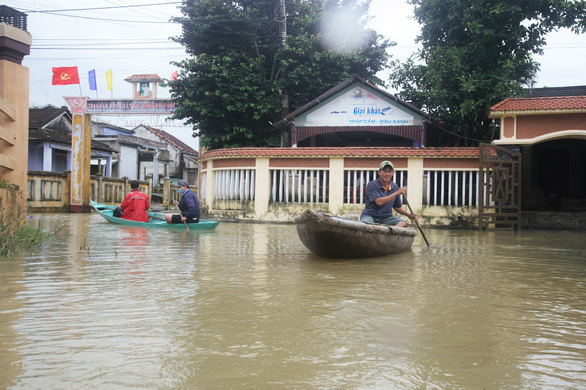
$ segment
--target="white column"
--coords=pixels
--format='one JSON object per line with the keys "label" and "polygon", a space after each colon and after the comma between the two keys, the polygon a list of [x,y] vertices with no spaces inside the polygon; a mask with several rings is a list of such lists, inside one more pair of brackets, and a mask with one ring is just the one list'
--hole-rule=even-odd
{"label": "white column", "polygon": [[408,171],[408,175],[407,198],[411,207],[415,213],[419,213],[421,211],[423,202],[423,181],[424,175],[423,158],[409,158],[407,167]]}
{"label": "white column", "polygon": [[269,201],[271,188],[270,187],[269,164],[269,158],[256,158],[255,203],[255,212],[257,220],[262,220],[268,212]]}
{"label": "white column", "polygon": [[205,192],[206,190],[205,198],[205,202],[208,207],[208,211],[212,210],[213,205],[215,200],[216,178],[212,168],[214,164],[213,160],[208,160],[206,170],[206,185]]}
{"label": "white column", "polygon": [[112,175],[112,158],[113,157],[110,156],[106,157],[105,169],[105,173],[104,176],[107,177],[111,177]]}
{"label": "white column", "polygon": [[[158,173],[158,150],[154,153],[153,158],[153,186],[157,186],[159,182]],[[181,156],[180,154],[180,158],[183,158],[182,154]],[[183,177],[179,178],[182,179],[183,179]]]}
{"label": "white column", "polygon": [[48,142],[43,143],[43,166],[42,170],[45,171],[52,171],[52,151],[53,151]]}
{"label": "white column", "polygon": [[329,212],[334,215],[342,213],[343,208],[344,182],[344,158],[330,158],[329,192]]}

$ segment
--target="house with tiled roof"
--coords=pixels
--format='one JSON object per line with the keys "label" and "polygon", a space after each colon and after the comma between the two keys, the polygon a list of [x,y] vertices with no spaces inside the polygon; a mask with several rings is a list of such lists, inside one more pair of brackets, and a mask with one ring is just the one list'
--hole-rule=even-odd
{"label": "house with tiled roof", "polygon": [[[60,172],[71,169],[71,143],[72,120],[68,107],[57,107],[48,105],[40,108],[29,108],[29,115],[28,170]],[[100,168],[105,176],[111,176],[113,156],[117,151],[97,141],[91,140],[92,173],[97,173]]]}
{"label": "house with tiled roof", "polygon": [[500,121],[500,134],[493,144],[522,154],[523,175],[522,173],[522,207],[524,211],[586,211],[586,86],[573,86],[569,87],[542,88],[527,90],[523,96],[505,99],[491,107],[487,117]]}
{"label": "house with tiled roof", "polygon": [[[439,131],[433,119],[417,108],[355,76],[324,93],[275,124],[282,132],[282,148],[229,148],[206,151],[200,158],[201,172],[200,198],[202,209],[216,217],[274,221],[290,221],[295,214],[308,208],[357,219],[364,207],[366,183],[377,178],[378,165],[384,160],[391,160],[395,169],[393,181],[409,188],[409,203],[426,224],[465,226],[475,224],[480,228],[517,230],[521,227],[586,228],[586,218],[578,218],[576,211],[586,210],[586,88],[576,87],[532,90],[523,96],[503,100],[491,108],[488,117],[500,120],[500,136],[491,144],[482,144],[478,147],[435,147]],[[527,210],[558,211],[568,211],[561,220],[538,220]]]}
{"label": "house with tiled roof", "polygon": [[158,172],[159,181],[168,176],[174,183],[182,179],[193,185],[197,184],[198,164],[199,153],[188,145],[166,131],[142,124],[133,129],[134,135],[141,138],[166,145],[164,156],[161,152],[157,163],[150,165],[145,163],[146,169],[154,170]]}
{"label": "house with tiled roof", "polygon": [[274,125],[282,131],[282,146],[305,147],[341,147],[354,146],[358,147],[377,146],[434,146],[437,141],[436,126],[432,118],[417,107],[374,85],[357,75],[351,77],[335,86],[293,112]]}
{"label": "house with tiled roof", "polygon": [[[92,139],[100,142],[109,146],[117,151],[117,157],[114,161],[112,171],[112,177],[126,177],[130,179],[134,179],[146,181],[149,176],[158,177],[158,172],[153,172],[152,167],[158,165],[152,163],[161,159],[165,161],[167,153],[167,144],[136,136],[134,131],[103,122],[92,122]],[[159,181],[154,180],[154,187],[162,183],[162,179]]]}

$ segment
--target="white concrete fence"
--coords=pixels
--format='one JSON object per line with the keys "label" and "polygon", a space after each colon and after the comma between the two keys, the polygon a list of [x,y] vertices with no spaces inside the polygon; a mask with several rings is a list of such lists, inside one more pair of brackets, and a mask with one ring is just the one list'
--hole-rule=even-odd
{"label": "white concrete fence", "polygon": [[[334,214],[357,217],[364,207],[366,183],[378,177],[377,163],[383,158],[374,160],[375,168],[355,168],[343,158],[330,157],[326,167],[315,167],[316,163],[310,159],[289,160],[281,164],[278,157],[265,158],[257,157],[251,167],[239,167],[236,158],[232,168],[229,160],[224,159],[218,168],[214,168],[214,159],[204,157],[205,164],[202,168],[200,195],[203,208],[212,216],[271,221],[288,221],[297,213],[309,208]],[[401,186],[407,186],[410,205],[430,223],[445,224],[455,217],[477,218],[477,207],[479,200],[479,176],[478,159],[473,156],[457,161],[453,159],[433,159],[434,163],[429,163],[426,158],[403,158],[405,167],[396,167],[393,181]]]}

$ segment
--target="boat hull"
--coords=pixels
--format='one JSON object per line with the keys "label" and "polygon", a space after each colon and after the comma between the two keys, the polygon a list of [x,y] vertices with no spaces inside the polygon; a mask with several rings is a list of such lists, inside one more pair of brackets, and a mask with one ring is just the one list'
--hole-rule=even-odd
{"label": "boat hull", "polygon": [[[108,222],[125,226],[168,229],[185,231],[186,229],[184,224],[168,224],[164,219],[165,213],[148,212],[149,218],[149,222],[145,222],[135,221],[114,217],[113,214],[115,207],[113,206],[101,204],[91,201],[91,205],[98,213],[102,217]],[[219,221],[201,220],[197,224],[192,223],[188,224],[190,230],[213,230],[219,225]]]}
{"label": "boat hull", "polygon": [[413,229],[353,221],[311,210],[307,210],[294,218],[299,237],[303,244],[312,252],[320,256],[330,258],[362,258],[384,256],[402,252],[411,248],[417,232]]}

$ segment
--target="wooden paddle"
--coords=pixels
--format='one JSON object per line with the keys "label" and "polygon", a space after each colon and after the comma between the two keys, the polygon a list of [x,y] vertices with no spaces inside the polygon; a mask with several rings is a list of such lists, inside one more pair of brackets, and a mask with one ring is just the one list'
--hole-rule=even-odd
{"label": "wooden paddle", "polygon": [[[173,203],[174,203],[176,207],[179,212],[180,216],[183,217],[183,215],[178,205],[179,204],[175,204],[175,200],[173,198]],[[189,231],[189,228],[186,222],[187,221],[183,221],[184,224],[186,228],[186,231]]]}
{"label": "wooden paddle", "polygon": [[[430,247],[430,245],[421,227],[416,219],[415,220],[416,226],[417,226],[420,232],[428,247]],[[407,199],[406,194],[403,194],[404,201],[407,205],[412,215],[414,215],[414,213]]]}

